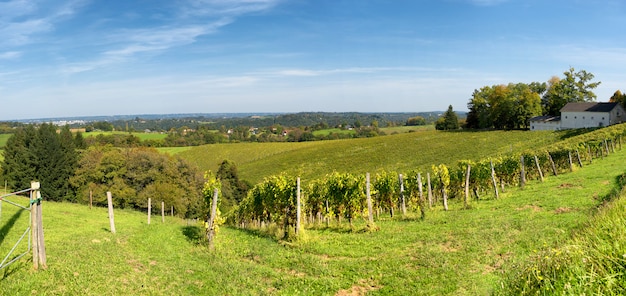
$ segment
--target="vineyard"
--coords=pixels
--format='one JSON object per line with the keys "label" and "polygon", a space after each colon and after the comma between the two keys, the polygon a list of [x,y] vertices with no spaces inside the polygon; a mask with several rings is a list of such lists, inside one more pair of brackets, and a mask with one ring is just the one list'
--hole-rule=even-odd
{"label": "vineyard", "polygon": [[454,166],[459,159],[479,160],[498,155],[507,155],[553,144],[568,136],[565,132],[554,132],[546,131],[536,132],[514,131],[458,132],[421,131],[410,133],[406,133],[372,138],[294,143],[246,143],[205,145],[178,152],[177,155],[199,166],[201,170],[216,171],[220,163],[226,159],[234,162],[239,169],[240,177],[255,184],[261,182],[265,177],[284,173],[301,177],[303,181],[316,179],[334,171],[363,175],[368,172],[374,173],[379,170],[395,171],[428,170],[432,164],[442,163],[448,166]]}
{"label": "vineyard", "polygon": [[263,228],[275,223],[282,230],[281,237],[289,238],[289,229],[298,232],[296,225],[301,219],[296,213],[303,212],[302,220],[309,225],[332,224],[340,226],[346,219],[352,228],[354,219],[368,219],[366,230],[376,229],[372,216],[380,217],[381,212],[388,213],[392,219],[398,211],[405,217],[408,211],[418,212],[421,219],[425,218],[427,212],[435,207],[442,207],[447,212],[449,199],[463,200],[463,208],[470,208],[473,200],[495,198],[508,187],[524,187],[529,180],[543,181],[547,176],[571,172],[593,162],[593,158],[604,158],[622,147],[622,137],[626,132],[626,125],[620,125],[575,136],[564,141],[546,146],[542,149],[483,159],[477,161],[463,160],[452,166],[444,164],[431,165],[430,170],[413,170],[401,173],[379,169],[370,185],[370,175],[333,171],[322,178],[310,180],[307,185],[300,189],[300,179],[285,173],[268,177],[255,186],[230,216],[230,222],[241,227]]}

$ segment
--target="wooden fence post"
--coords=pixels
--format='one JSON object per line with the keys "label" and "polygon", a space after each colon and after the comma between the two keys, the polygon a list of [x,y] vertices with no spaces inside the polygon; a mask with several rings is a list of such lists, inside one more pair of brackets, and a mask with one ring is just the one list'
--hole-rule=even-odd
{"label": "wooden fence post", "polygon": [[580,166],[582,169],[583,165],[580,155],[579,150],[577,147],[576,152],[577,158],[579,166]]}
{"label": "wooden fence post", "polygon": [[38,216],[37,212],[38,208],[36,205],[36,193],[39,188],[39,182],[31,182],[30,201],[30,208],[31,230],[32,245],[33,267],[36,271],[39,267],[39,250],[38,241],[39,243],[38,234],[39,234],[38,229]]}
{"label": "wooden fence post", "polygon": [[570,172],[573,172],[573,163],[572,158],[571,151],[568,151],[568,163],[569,161]]}
{"label": "wooden fence post", "polygon": [[526,186],[526,172],[524,169],[524,155],[523,155],[521,156],[520,157],[520,179],[519,186],[523,189],[525,184]]}
{"label": "wooden fence post", "polygon": [[467,166],[466,172],[465,187],[465,194],[464,207],[467,209],[469,205],[469,186],[471,167],[469,163]]}
{"label": "wooden fence post", "polygon": [[403,215],[406,215],[406,206],[404,192],[403,175],[401,174],[399,174],[398,179],[399,177],[400,191],[400,196],[401,208]]}
{"label": "wooden fence post", "polygon": [[592,154],[591,151],[591,147],[587,144],[586,143],[587,149],[586,148],[588,155],[589,159],[589,163],[592,164],[593,160]]}
{"label": "wooden fence post", "polygon": [[297,177],[296,183],[297,187],[296,196],[296,207],[297,205],[296,212],[296,227],[295,231],[296,237],[299,233],[301,216],[301,187],[300,177]]}
{"label": "wooden fence post", "polygon": [[418,189],[419,196],[418,197],[419,204],[421,216],[421,220],[425,218],[425,200],[424,200],[422,184],[421,173],[418,173],[417,177]]}
{"label": "wooden fence post", "polygon": [[161,204],[161,209],[162,219],[162,223],[164,223],[164,215],[165,217],[164,212],[164,201],[162,201]]}
{"label": "wooden fence post", "polygon": [[370,173],[366,173],[366,194],[368,210],[368,220],[370,224],[373,224],[373,212],[371,196],[370,185]]}
{"label": "wooden fence post", "polygon": [[152,224],[151,223],[151,198],[148,198],[148,225]]}
{"label": "wooden fence post", "polygon": [[214,245],[213,240],[214,240],[215,232],[214,224],[216,216],[217,206],[218,192],[218,188],[214,189],[214,190],[212,203],[210,217],[208,222],[207,237],[209,245],[209,248],[212,249]]}
{"label": "wooden fence post", "polygon": [[89,192],[89,208],[92,209],[93,199],[93,193],[91,189]]}
{"label": "wooden fence post", "polygon": [[174,214],[174,206],[171,206],[171,215],[173,218]]}
{"label": "wooden fence post", "polygon": [[431,184],[430,173],[427,173],[427,178],[428,194],[429,204],[429,208],[432,208],[433,204],[433,199],[432,188]]}
{"label": "wooden fence post", "polygon": [[110,229],[111,233],[115,234],[116,233],[114,220],[114,216],[112,199],[112,195],[110,191],[107,192],[108,212],[110,223]]}
{"label": "wooden fence post", "polygon": [[551,165],[553,172],[553,173],[556,177],[558,174],[555,164],[549,152],[547,152],[548,157],[551,164]]}
{"label": "wooden fence post", "polygon": [[495,198],[498,199],[499,197],[499,195],[497,183],[495,177],[495,172],[493,162],[490,158],[491,175],[492,181],[494,188],[495,194]]}
{"label": "wooden fence post", "polygon": [[544,179],[541,167],[537,156],[535,155],[534,154],[534,158],[536,165],[540,178],[541,182],[544,182]]}

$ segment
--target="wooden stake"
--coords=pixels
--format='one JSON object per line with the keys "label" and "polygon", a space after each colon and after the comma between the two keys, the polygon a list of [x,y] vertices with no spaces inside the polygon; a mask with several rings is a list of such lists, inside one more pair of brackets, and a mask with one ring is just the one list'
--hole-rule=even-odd
{"label": "wooden stake", "polygon": [[114,219],[113,205],[112,201],[112,197],[111,192],[107,192],[108,211],[110,223],[110,229],[111,233],[115,234],[116,233]]}
{"label": "wooden stake", "polygon": [[524,156],[523,154],[520,158],[520,179],[519,186],[523,189],[525,184],[526,186],[526,172],[524,169]]}
{"label": "wooden stake", "polygon": [[297,177],[296,183],[297,187],[296,196],[296,223],[295,227],[296,227],[295,231],[296,237],[299,233],[301,216],[301,196],[300,177]]}
{"label": "wooden stake", "polygon": [[207,237],[210,249],[214,248],[214,242],[213,242],[215,234],[214,222],[215,222],[217,208],[218,190],[216,187],[214,190],[212,203],[210,217],[208,222]]}
{"label": "wooden stake", "polygon": [[578,149],[576,149],[576,153],[579,166],[580,167],[581,167],[582,169],[583,165],[580,154]]}
{"label": "wooden stake", "polygon": [[371,196],[370,185],[370,173],[366,173],[366,194],[368,210],[368,220],[370,224],[373,224],[374,223],[373,216],[373,212]]}
{"label": "wooden stake", "polygon": [[92,209],[93,199],[93,193],[91,189],[89,192],[89,208]]}
{"label": "wooden stake", "polygon": [[552,170],[553,170],[553,174],[556,176],[558,175],[556,167],[554,162],[549,152],[547,152],[548,157],[551,164]]}
{"label": "wooden stake", "polygon": [[165,217],[164,212],[164,203],[162,200],[161,205],[161,209],[162,219],[162,223],[164,223],[164,215]]}
{"label": "wooden stake", "polygon": [[38,216],[37,212],[38,208],[34,202],[36,198],[35,190],[31,190],[30,194],[31,206],[30,204],[31,214],[31,231],[32,245],[33,267],[36,271],[39,267],[39,249],[38,242],[39,244],[38,234],[39,236],[38,227]]}
{"label": "wooden stake", "polygon": [[399,173],[400,194],[400,197],[401,209],[404,216],[406,215],[406,206],[404,192],[403,175]]}
{"label": "wooden stake", "polygon": [[537,156],[535,154],[534,158],[538,172],[538,173],[540,177],[541,182],[544,182],[544,179],[541,167]]}
{"label": "wooden stake", "polygon": [[495,177],[495,173],[494,166],[492,160],[490,160],[491,174],[492,181],[495,193],[495,198],[498,199],[499,197],[498,188],[497,183]]}
{"label": "wooden stake", "polygon": [[586,143],[587,149],[587,151],[589,159],[589,163],[592,164],[593,160],[592,154],[591,151],[591,147],[587,144]]}
{"label": "wooden stake", "polygon": [[466,171],[465,188],[465,194],[464,207],[467,209],[469,206],[469,185],[470,177],[471,167],[468,163]]}
{"label": "wooden stake", "polygon": [[433,199],[432,188],[431,184],[430,173],[427,173],[427,180],[428,192],[429,208],[432,208],[433,204]]}
{"label": "wooden stake", "polygon": [[151,198],[148,198],[148,215],[147,222],[149,226],[151,223]]}
{"label": "wooden stake", "polygon": [[570,170],[570,172],[573,172],[573,164],[572,160],[571,151],[568,151],[568,159]]}
{"label": "wooden stake", "polygon": [[47,262],[44,236],[43,227],[43,220],[42,205],[40,192],[36,190],[36,194],[38,201],[36,204],[37,209],[38,241],[38,246],[39,250],[38,255],[40,263],[40,268],[47,269]]}

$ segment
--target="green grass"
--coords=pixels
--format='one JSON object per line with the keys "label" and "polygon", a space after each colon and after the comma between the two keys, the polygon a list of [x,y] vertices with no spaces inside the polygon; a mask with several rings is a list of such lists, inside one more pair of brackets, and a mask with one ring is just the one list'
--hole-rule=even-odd
{"label": "green grass", "polygon": [[455,165],[458,160],[463,159],[477,160],[491,156],[521,151],[550,144],[558,141],[561,133],[553,132],[497,131],[487,132],[453,132],[426,131],[414,133],[406,133],[381,137],[296,143],[247,143],[204,145],[181,152],[180,156],[196,164],[203,170],[217,170],[219,164],[226,159],[234,161],[242,178],[256,184],[265,177],[285,172],[299,175],[304,179],[318,178],[333,171],[356,173],[375,172],[381,169],[403,171],[418,169],[424,170],[435,164]]}
{"label": "green grass", "polygon": [[327,136],[333,133],[340,134],[353,134],[357,133],[353,130],[348,130],[336,128],[330,128],[332,129],[328,129],[313,131],[313,135],[316,136]]}
{"label": "green grass", "polygon": [[155,148],[159,151],[163,153],[168,153],[166,154],[175,155],[189,150],[193,147],[187,146],[185,147],[165,147]]}
{"label": "green grass", "polygon": [[[382,217],[377,223],[381,231],[370,233],[354,231],[336,226],[306,229],[307,239],[293,244],[279,242],[260,231],[221,227],[213,252],[198,242],[202,230],[179,219],[168,217],[163,225],[158,217],[153,217],[153,225],[147,225],[145,214],[133,211],[115,210],[117,234],[110,234],[106,209],[63,203],[44,202],[43,208],[49,269],[45,271],[33,271],[30,260],[22,259],[20,263],[0,272],[0,295],[44,294],[119,295],[334,295],[340,292],[366,291],[372,295],[485,295],[494,292],[504,279],[502,274],[546,248],[556,247],[569,241],[573,233],[580,233],[605,197],[617,189],[616,179],[624,170],[626,151],[621,151],[572,173],[547,178],[545,183],[531,180],[525,189],[507,188],[499,200],[493,200],[488,192],[482,193],[483,201],[472,201],[470,210],[465,210],[459,200],[451,200],[450,211],[444,212],[439,204],[421,221],[412,213],[407,219]],[[27,215],[23,214],[11,227],[5,226],[16,210],[3,203],[0,230],[9,237],[0,242],[0,255],[4,255],[17,234],[25,228]],[[358,229],[364,228],[364,222],[360,221],[354,226]]]}
{"label": "green grass", "polygon": [[13,134],[0,134],[0,148],[1,148],[5,147],[8,140]]}
{"label": "green grass", "polygon": [[381,128],[379,129],[387,134],[398,133],[420,132],[423,131],[431,131],[435,130],[435,126],[431,124],[432,125],[414,126],[403,126],[389,127]]}
{"label": "green grass", "polygon": [[166,138],[168,134],[160,133],[150,133],[136,132],[128,133],[130,132],[116,131],[109,132],[99,131],[95,131],[93,132],[87,132],[83,133],[83,137],[88,137],[102,135],[126,135],[131,134],[138,137],[141,140],[161,140]]}

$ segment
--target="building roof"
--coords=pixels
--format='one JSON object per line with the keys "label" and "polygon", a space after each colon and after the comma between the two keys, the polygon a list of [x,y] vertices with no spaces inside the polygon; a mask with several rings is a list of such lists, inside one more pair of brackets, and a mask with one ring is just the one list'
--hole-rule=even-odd
{"label": "building roof", "polygon": [[548,122],[558,122],[562,119],[561,118],[560,116],[551,116],[547,115],[549,116],[537,116],[529,119],[529,121]]}
{"label": "building roof", "polygon": [[560,109],[560,112],[609,112],[615,108],[620,103],[592,102],[577,102],[575,103],[567,103],[564,107]]}

